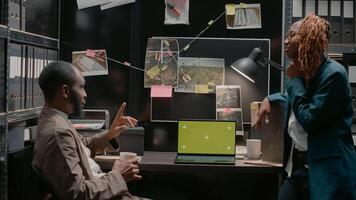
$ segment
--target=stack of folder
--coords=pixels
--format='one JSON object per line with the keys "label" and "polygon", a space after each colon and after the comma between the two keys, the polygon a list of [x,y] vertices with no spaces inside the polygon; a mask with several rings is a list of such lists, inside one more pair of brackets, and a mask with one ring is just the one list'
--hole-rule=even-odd
{"label": "stack of folder", "polygon": [[294,22],[300,19],[308,14],[312,12],[324,18],[330,22],[331,30],[331,35],[330,44],[356,44],[355,31],[355,0],[294,0],[292,5],[293,9],[293,13],[292,20]]}
{"label": "stack of folder", "polygon": [[10,62],[9,69],[9,74],[8,89],[9,93],[8,110],[10,111],[14,111],[33,108],[40,107],[44,105],[44,101],[43,94],[39,86],[38,81],[39,76],[44,67],[50,62],[57,60],[57,51],[55,50],[41,48],[25,45],[11,43],[9,53]]}

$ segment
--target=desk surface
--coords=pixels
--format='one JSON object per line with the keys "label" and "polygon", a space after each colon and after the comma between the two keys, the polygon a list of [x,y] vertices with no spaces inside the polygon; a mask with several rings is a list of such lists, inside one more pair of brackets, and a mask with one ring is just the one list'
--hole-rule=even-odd
{"label": "desk surface", "polygon": [[[198,170],[196,171],[207,170],[225,170],[223,171],[230,170],[236,173],[237,172],[246,173],[244,172],[263,173],[279,173],[283,167],[279,166],[270,166],[262,165],[248,164],[244,163],[244,160],[236,160],[235,165],[228,165],[194,164],[175,164],[174,161],[176,157],[177,153],[175,152],[165,152],[145,151],[140,164],[140,170],[145,171],[182,171],[187,170],[191,171]],[[96,162],[100,165],[103,170],[111,170],[113,163],[119,156],[96,156],[95,158]]]}

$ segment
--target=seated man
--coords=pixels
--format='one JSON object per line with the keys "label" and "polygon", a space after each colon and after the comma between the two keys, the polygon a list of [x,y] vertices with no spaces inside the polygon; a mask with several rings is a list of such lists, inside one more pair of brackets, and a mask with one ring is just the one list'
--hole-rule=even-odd
{"label": "seated man", "polygon": [[111,171],[107,173],[103,173],[98,165],[92,158],[96,153],[118,149],[119,145],[116,139],[125,128],[136,126],[137,122],[134,118],[123,116],[126,103],[123,104],[117,114],[109,131],[92,137],[83,137],[76,131],[71,123],[68,119],[68,115],[80,111],[85,102],[86,94],[84,87],[85,81],[80,71],[70,64],[70,63],[59,61],[48,64],[41,73],[39,79],[39,84],[44,94],[45,100],[45,105],[43,108],[38,121],[38,130],[36,144],[34,150],[34,165],[44,174],[55,193],[61,199],[110,199],[114,198],[121,199],[140,199],[131,195],[127,188],[126,181],[141,179],[138,167],[138,159],[134,159],[127,161],[116,160]]}

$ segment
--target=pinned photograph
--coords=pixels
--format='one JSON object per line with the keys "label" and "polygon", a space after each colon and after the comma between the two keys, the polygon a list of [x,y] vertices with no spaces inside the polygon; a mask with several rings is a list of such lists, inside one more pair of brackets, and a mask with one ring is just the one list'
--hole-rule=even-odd
{"label": "pinned photograph", "polygon": [[205,58],[183,57],[179,57],[178,82],[178,88],[174,91],[178,92],[189,93],[215,93],[215,85],[222,85],[224,82],[224,75],[225,63],[224,59],[220,58]]}
{"label": "pinned photograph", "polygon": [[168,39],[158,38],[150,38],[148,41],[147,46],[145,62],[145,68],[144,85],[147,89],[153,85],[168,85],[176,88],[177,86],[178,58],[179,60],[178,51],[179,51],[178,47],[178,43],[176,39],[172,39],[166,38]]}
{"label": "pinned photograph", "polygon": [[89,50],[85,51],[76,51],[72,52],[72,64],[82,72],[83,76],[108,75],[108,70],[107,57],[106,50]]}
{"label": "pinned photograph", "polygon": [[227,29],[253,29],[262,28],[261,15],[261,8],[260,4],[247,4],[242,3],[238,4],[227,4],[225,5],[226,15],[226,23]]}
{"label": "pinned photograph", "polygon": [[184,24],[189,25],[189,0],[165,0],[165,17],[164,24],[169,25],[180,24]]}
{"label": "pinned photograph", "polygon": [[219,108],[241,108],[240,95],[240,86],[238,85],[218,85],[220,86],[216,86],[216,107]]}
{"label": "pinned photograph", "polygon": [[217,85],[216,88],[216,119],[219,120],[235,121],[236,123],[236,135],[244,135],[243,132],[243,120],[241,103],[241,86],[239,85]]}
{"label": "pinned photograph", "polygon": [[242,113],[241,109],[235,108],[230,109],[224,108],[226,109],[218,109],[217,112],[217,120],[228,121],[235,121],[236,123],[236,135],[243,135],[243,126]]}

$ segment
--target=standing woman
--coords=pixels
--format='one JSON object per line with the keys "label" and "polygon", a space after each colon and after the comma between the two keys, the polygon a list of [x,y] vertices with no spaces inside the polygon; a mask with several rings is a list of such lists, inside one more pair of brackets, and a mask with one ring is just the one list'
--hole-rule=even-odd
{"label": "standing woman", "polygon": [[292,25],[285,41],[285,53],[292,61],[288,68],[286,73],[289,79],[286,89],[286,94],[276,93],[265,98],[259,111],[258,127],[261,127],[261,123],[269,113],[271,104],[286,102],[288,107],[287,122],[285,126],[284,165],[287,176],[284,182],[278,198],[280,200],[288,199],[339,200],[349,200],[356,199],[356,155],[352,139],[351,128],[353,114],[351,92],[347,73],[344,67],[335,61],[327,57],[328,42],[330,35],[330,23],[312,13]]}

